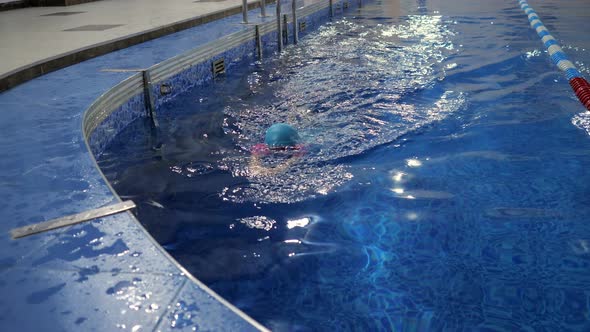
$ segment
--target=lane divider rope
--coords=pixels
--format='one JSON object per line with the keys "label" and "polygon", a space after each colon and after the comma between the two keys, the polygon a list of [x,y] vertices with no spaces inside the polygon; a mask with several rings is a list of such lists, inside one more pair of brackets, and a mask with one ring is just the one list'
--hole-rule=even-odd
{"label": "lane divider rope", "polygon": [[526,0],[519,0],[520,8],[527,14],[531,27],[535,30],[542,41],[553,63],[562,71],[563,71],[577,97],[584,106],[590,111],[590,85],[575,66],[567,57],[564,51],[562,50],[557,41],[549,32],[542,22],[537,14],[532,7],[528,4]]}

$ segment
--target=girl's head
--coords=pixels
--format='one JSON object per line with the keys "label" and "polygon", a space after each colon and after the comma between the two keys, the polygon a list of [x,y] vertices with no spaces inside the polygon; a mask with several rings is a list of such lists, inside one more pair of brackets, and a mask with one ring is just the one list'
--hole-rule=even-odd
{"label": "girl's head", "polygon": [[296,129],[289,125],[284,123],[276,123],[269,127],[266,132],[265,137],[265,142],[269,148],[274,149],[278,149],[291,147],[295,147],[301,140],[299,135]]}

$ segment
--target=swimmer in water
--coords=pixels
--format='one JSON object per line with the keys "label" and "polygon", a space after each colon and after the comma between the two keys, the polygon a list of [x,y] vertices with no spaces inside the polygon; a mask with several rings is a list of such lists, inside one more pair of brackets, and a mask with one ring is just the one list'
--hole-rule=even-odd
{"label": "swimmer in water", "polygon": [[[265,143],[260,143],[253,146],[251,150],[252,156],[250,162],[250,168],[252,175],[259,176],[270,176],[285,171],[301,157],[304,151],[304,147],[301,143],[301,139],[297,131],[290,125],[283,123],[276,123],[268,128],[265,135]],[[262,165],[261,158],[268,155],[273,152],[290,152],[294,152],[291,157],[287,159],[284,163],[274,167],[266,167]]]}

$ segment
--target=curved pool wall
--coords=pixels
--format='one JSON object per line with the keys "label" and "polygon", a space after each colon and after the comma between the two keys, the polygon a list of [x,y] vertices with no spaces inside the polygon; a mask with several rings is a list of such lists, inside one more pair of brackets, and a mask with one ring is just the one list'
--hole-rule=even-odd
{"label": "curved pool wall", "polygon": [[[192,86],[209,82],[212,78],[208,61],[185,63],[159,76],[158,70],[196,52],[190,50],[211,48],[215,40],[238,33],[252,36],[253,26],[240,24],[242,15],[236,15],[101,56],[54,72],[0,93],[0,108],[3,112],[0,141],[2,148],[0,187],[3,203],[0,213],[3,238],[0,257],[0,327],[4,330],[35,331],[42,327],[46,331],[81,330],[198,330],[235,331],[264,330],[266,329],[217,296],[183,269],[154,241],[132,214],[128,212],[17,240],[9,239],[11,229],[84,211],[117,202],[119,198],[102,176],[85,142],[88,137],[92,152],[99,154],[117,132],[135,119],[146,116],[142,81],[138,73],[126,70],[130,68],[148,68],[152,69],[153,92],[159,105]],[[241,40],[211,55],[226,57],[226,71],[244,61],[252,61],[254,40]],[[297,12],[306,22],[306,31],[329,18],[329,8],[325,5],[309,5]],[[265,57],[276,48],[276,32],[271,28],[263,34]],[[354,1],[334,1],[336,15],[360,5]],[[162,83],[171,88],[172,94],[159,95]],[[271,20],[255,18],[260,24]],[[257,17],[258,11],[252,11],[250,17]],[[284,13],[289,14],[288,5],[284,5]],[[274,12],[274,6],[268,6],[268,12]]]}

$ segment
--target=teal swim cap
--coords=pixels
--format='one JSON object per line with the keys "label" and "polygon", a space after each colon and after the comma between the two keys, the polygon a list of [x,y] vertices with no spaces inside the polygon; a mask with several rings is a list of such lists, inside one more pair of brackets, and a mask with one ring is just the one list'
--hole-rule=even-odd
{"label": "teal swim cap", "polygon": [[265,137],[265,142],[270,148],[279,147],[286,147],[298,145],[300,138],[297,132],[294,128],[287,124],[283,123],[276,123],[267,129]]}

